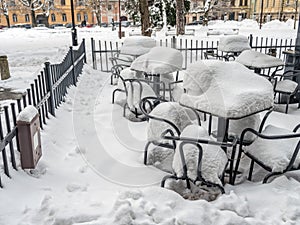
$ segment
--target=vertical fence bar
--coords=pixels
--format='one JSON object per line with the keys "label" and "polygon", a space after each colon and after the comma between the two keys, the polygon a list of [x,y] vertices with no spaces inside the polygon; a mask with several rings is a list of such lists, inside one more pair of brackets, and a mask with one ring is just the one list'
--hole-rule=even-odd
{"label": "vertical fence bar", "polygon": [[91,39],[91,42],[92,56],[93,69],[95,69],[96,71],[97,67],[96,56],[95,41],[92,37]]}
{"label": "vertical fence bar", "polygon": [[[13,120],[14,127],[18,126],[17,125],[16,117],[16,113],[15,104],[13,103],[11,103],[11,112]],[[16,141],[17,149],[20,153],[20,148],[18,136],[18,129],[16,129]]]}
{"label": "vertical fence bar", "polygon": [[54,117],[55,116],[55,112],[54,99],[54,95],[52,85],[52,79],[50,69],[50,63],[48,62],[45,63],[45,68],[44,72],[46,80],[46,84],[47,92],[51,93],[50,94],[50,96],[48,100],[48,104],[50,115],[51,113]]}
{"label": "vertical fence bar", "polygon": [[[5,175],[9,177],[10,179],[9,166],[8,168],[8,163],[6,151],[6,147],[2,148],[4,149],[0,149],[2,150],[2,158],[4,170]],[[0,136],[2,143],[4,140],[4,138],[2,125],[1,113],[0,116],[0,125],[1,123],[0,130]]]}
{"label": "vertical fence bar", "polygon": [[[41,71],[41,78],[43,94],[43,98],[46,97],[48,92],[47,91],[45,77],[45,75],[43,71]],[[49,97],[48,99],[47,97],[45,104],[44,102],[45,112],[46,118],[49,119],[48,110],[48,105],[47,105]]]}
{"label": "vertical fence bar", "polygon": [[41,75],[38,75],[38,81],[39,91],[39,95],[40,99],[38,104],[40,104],[42,115],[42,120],[40,120],[44,123],[42,124],[46,124],[45,111],[44,103],[42,102],[43,100],[43,92],[41,79]]}
{"label": "vertical fence bar", "polygon": [[31,95],[31,91],[28,87],[27,92],[28,105],[32,105]]}
{"label": "vertical fence bar", "polygon": [[77,86],[76,83],[77,82],[75,72],[74,59],[74,55],[72,45],[70,48],[71,55],[71,59],[72,71],[71,70],[73,81],[73,85],[76,86]]}
{"label": "vertical fence bar", "polygon": [[[15,158],[13,144],[12,139],[9,143],[10,152],[11,162],[12,165],[15,170],[17,170]],[[6,123],[7,133],[10,133],[11,132],[10,119],[8,110],[8,106],[4,106],[4,110]],[[12,104],[14,104],[13,102]]]}

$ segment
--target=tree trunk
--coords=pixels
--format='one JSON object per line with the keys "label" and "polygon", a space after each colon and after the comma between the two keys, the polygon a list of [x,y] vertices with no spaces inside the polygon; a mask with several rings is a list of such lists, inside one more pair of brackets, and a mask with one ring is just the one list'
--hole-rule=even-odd
{"label": "tree trunk", "polygon": [[184,15],[184,0],[176,0],[176,24],[177,30],[176,34],[179,35],[183,35],[185,32]]}
{"label": "tree trunk", "polygon": [[31,8],[32,7],[31,11],[31,15],[32,27],[36,27],[37,26],[36,22],[35,11],[33,10],[34,6],[32,4]]}
{"label": "tree trunk", "polygon": [[5,16],[7,24],[7,27],[10,28],[10,22],[9,17],[10,16],[6,15]]}
{"label": "tree trunk", "polygon": [[102,21],[101,20],[101,12],[100,11],[95,13],[96,14],[97,22],[98,26],[101,26]]}
{"label": "tree trunk", "polygon": [[148,1],[146,0],[140,0],[140,6],[141,22],[141,27],[142,35],[145,36],[151,36],[150,23],[149,16]]}

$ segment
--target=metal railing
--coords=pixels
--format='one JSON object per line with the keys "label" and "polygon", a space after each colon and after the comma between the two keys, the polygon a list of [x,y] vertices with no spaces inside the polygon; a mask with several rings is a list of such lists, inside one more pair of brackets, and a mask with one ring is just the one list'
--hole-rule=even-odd
{"label": "metal railing", "polygon": [[[54,117],[56,109],[64,99],[67,92],[67,88],[71,85],[76,85],[77,79],[81,72],[86,59],[85,41],[84,39],[77,50],[75,50],[71,47],[61,63],[59,64],[51,64],[47,61],[44,68],[23,95],[22,97],[3,107],[4,111],[0,112],[0,147],[2,164],[0,160],[0,167],[3,168],[3,173],[0,169],[0,174],[5,173],[7,178],[11,178],[10,169],[18,170],[16,159],[16,154],[19,154],[20,150],[18,135],[18,130],[16,125],[17,121],[17,114],[21,112],[27,105],[32,105],[36,107],[39,113],[41,130],[45,124],[46,125],[50,113]],[[0,187],[3,188],[3,183],[0,175]]]}
{"label": "metal railing", "polygon": [[[189,64],[194,62],[205,58],[204,53],[207,51],[212,50],[217,51],[218,41],[214,40],[210,41],[206,40],[191,40],[180,38],[176,38],[175,36],[169,37],[157,41],[157,46],[163,46],[175,48],[179,50],[182,54],[184,58],[183,67],[185,70]],[[91,37],[91,46],[92,52],[93,68],[96,69],[100,66],[100,70],[104,72],[110,72],[112,65],[110,59],[114,53],[118,52],[122,44],[121,42],[105,41],[97,41]],[[291,39],[265,38],[253,37],[253,35],[248,36],[249,42],[252,49],[265,53],[269,53],[269,49],[276,49],[276,57],[280,58],[284,60],[284,56],[283,51],[290,49],[295,50],[295,39]],[[219,53],[222,55],[222,52]]]}

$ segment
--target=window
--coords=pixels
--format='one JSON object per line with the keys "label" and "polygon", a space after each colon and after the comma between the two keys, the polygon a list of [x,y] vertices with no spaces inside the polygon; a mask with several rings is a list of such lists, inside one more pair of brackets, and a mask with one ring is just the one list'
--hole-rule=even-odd
{"label": "window", "polygon": [[30,22],[30,18],[28,14],[26,14],[25,17],[25,22]]}
{"label": "window", "polygon": [[108,10],[112,10],[112,5],[108,5]]}
{"label": "window", "polygon": [[81,14],[79,13],[77,13],[77,21],[80,22],[81,20]]}
{"label": "window", "polygon": [[245,0],[244,2],[244,6],[248,6],[248,0]]}
{"label": "window", "polygon": [[243,0],[240,0],[239,2],[239,6],[242,6],[243,4]]}
{"label": "window", "polygon": [[124,11],[125,9],[125,5],[121,5],[121,10]]}
{"label": "window", "polygon": [[66,5],[65,0],[61,0],[61,4],[62,6]]}
{"label": "window", "polygon": [[12,15],[13,21],[14,22],[18,22],[18,19],[16,14],[14,14]]}
{"label": "window", "polygon": [[63,13],[62,16],[62,21],[66,22],[67,21],[67,17],[65,13]]}
{"label": "window", "polygon": [[51,16],[51,21],[54,22],[56,21],[56,17],[54,13],[52,13]]}
{"label": "window", "polygon": [[235,0],[231,0],[231,6],[235,6]]}
{"label": "window", "polygon": [[84,20],[87,21],[88,21],[88,17],[87,13],[84,13]]}
{"label": "window", "polygon": [[266,7],[269,7],[269,0],[266,0]]}

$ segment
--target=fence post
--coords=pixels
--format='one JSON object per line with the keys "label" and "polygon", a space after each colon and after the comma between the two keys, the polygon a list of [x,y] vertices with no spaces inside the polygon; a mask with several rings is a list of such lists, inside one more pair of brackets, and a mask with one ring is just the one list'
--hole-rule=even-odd
{"label": "fence post", "polygon": [[249,44],[252,49],[253,46],[253,36],[254,35],[250,34],[249,39]]}
{"label": "fence post", "polygon": [[46,84],[47,92],[51,93],[50,94],[49,101],[48,100],[49,111],[54,117],[55,115],[55,110],[54,99],[54,95],[52,85],[52,78],[50,70],[50,63],[46,61],[44,70],[46,79]]}
{"label": "fence post", "polygon": [[171,46],[172,48],[176,49],[177,45],[176,37],[174,36],[172,37]]}
{"label": "fence post", "polygon": [[95,69],[96,71],[97,67],[96,59],[95,46],[95,42],[93,38],[91,38],[91,45],[92,51],[92,55],[93,69]]}
{"label": "fence post", "polygon": [[84,63],[87,63],[86,54],[85,40],[84,37],[82,41],[84,52]]}

